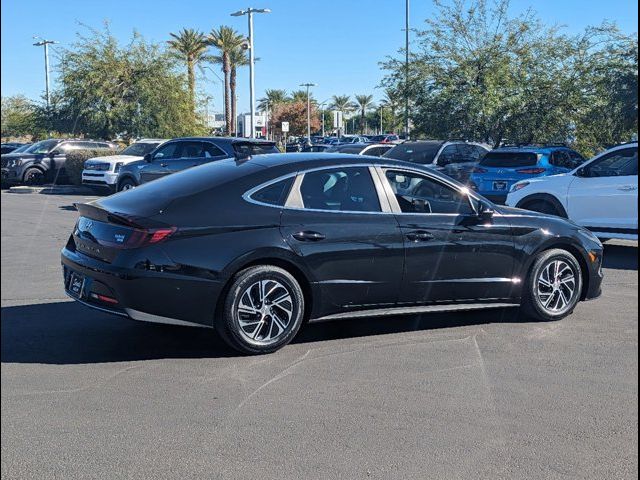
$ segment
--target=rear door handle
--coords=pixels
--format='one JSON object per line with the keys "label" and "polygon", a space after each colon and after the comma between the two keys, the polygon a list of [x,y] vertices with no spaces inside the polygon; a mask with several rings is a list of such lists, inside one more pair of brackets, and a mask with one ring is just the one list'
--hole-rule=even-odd
{"label": "rear door handle", "polygon": [[628,185],[624,186],[618,187],[618,190],[623,191],[634,191],[638,189],[638,187],[636,186],[631,185]]}
{"label": "rear door handle", "polygon": [[302,231],[291,234],[293,238],[299,241],[319,241],[325,239],[326,237],[325,235],[318,232],[312,231]]}
{"label": "rear door handle", "polygon": [[431,240],[435,238],[434,235],[429,232],[421,230],[416,230],[418,231],[413,231],[406,234],[406,238],[414,242],[427,241]]}

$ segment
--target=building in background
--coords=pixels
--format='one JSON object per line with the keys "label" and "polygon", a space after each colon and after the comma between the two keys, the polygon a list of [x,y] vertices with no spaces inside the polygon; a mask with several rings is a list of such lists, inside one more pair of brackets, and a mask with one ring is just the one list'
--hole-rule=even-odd
{"label": "building in background", "polygon": [[[254,120],[255,134],[256,138],[266,138],[267,134],[268,118],[266,113],[259,113],[254,116]],[[247,138],[251,137],[249,129],[250,129],[250,114],[240,114],[238,117],[238,135]]]}
{"label": "building in background", "polygon": [[224,130],[225,124],[224,113],[217,113],[213,112],[206,115],[206,125],[210,130],[215,131],[219,131]]}

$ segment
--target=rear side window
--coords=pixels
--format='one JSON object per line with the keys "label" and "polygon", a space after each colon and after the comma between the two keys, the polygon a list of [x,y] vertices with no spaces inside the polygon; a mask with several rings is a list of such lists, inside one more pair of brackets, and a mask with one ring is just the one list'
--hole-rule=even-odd
{"label": "rear side window", "polygon": [[210,143],[204,143],[204,156],[208,158],[211,157],[226,156],[226,153],[216,146]]}
{"label": "rear side window", "polygon": [[276,148],[275,144],[269,143],[237,143],[233,145],[233,147],[235,152],[241,157],[245,157],[264,154],[275,153],[279,153],[278,149]]}
{"label": "rear side window", "polygon": [[491,151],[493,152],[488,152],[480,162],[479,165],[487,167],[504,167],[508,168],[513,167],[523,167],[536,165],[538,161],[538,154],[531,152],[501,152]]}
{"label": "rear side window", "polygon": [[564,151],[560,150],[562,151],[557,151],[553,152],[551,156],[550,163],[555,166],[565,168],[572,168],[573,164],[568,151]]}
{"label": "rear side window", "polygon": [[376,190],[368,168],[364,167],[349,167],[323,170],[305,173],[300,189],[304,208],[318,210],[328,210],[358,212],[380,212],[381,208]]}
{"label": "rear side window", "polygon": [[254,201],[276,206],[283,206],[285,203],[291,187],[293,183],[293,177],[268,185],[254,193],[249,197]]}

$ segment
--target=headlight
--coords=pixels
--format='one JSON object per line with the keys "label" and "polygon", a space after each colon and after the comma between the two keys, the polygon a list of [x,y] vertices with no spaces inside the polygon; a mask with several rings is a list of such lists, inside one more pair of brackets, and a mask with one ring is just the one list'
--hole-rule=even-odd
{"label": "headlight", "polygon": [[124,162],[118,162],[115,164],[114,171],[115,173],[119,172],[121,167],[124,165]]}
{"label": "headlight", "polygon": [[590,241],[602,246],[602,244],[600,240],[594,233],[587,229],[581,228],[579,230],[578,228],[578,233]]}
{"label": "headlight", "polygon": [[22,163],[22,159],[10,159],[7,165],[8,168],[12,168],[19,167]]}
{"label": "headlight", "polygon": [[510,190],[510,193],[512,193],[520,190],[526,187],[531,183],[529,182],[523,181],[525,182],[520,182],[513,184]]}

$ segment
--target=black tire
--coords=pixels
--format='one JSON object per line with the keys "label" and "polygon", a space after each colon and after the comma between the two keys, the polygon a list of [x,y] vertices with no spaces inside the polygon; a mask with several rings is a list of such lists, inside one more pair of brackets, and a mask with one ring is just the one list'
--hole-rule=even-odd
{"label": "black tire", "polygon": [[[581,297],[583,284],[582,271],[579,263],[571,253],[562,249],[552,249],[538,254],[531,267],[523,287],[522,302],[522,310],[525,315],[533,319],[541,321],[548,321],[559,320],[571,314]],[[542,282],[541,277],[544,271],[555,262],[560,262],[560,265],[566,265],[571,272],[565,270],[565,274],[555,278],[553,284],[547,287]],[[559,283],[558,279],[568,279],[571,275],[574,279],[573,290],[570,296],[566,295],[570,288],[571,282],[565,284]],[[566,298],[566,305],[556,310],[552,308],[556,302],[563,303]],[[551,303],[549,307],[545,306],[545,300]],[[546,292],[541,295],[540,290]],[[550,291],[554,293],[546,293]]]}
{"label": "black tire", "polygon": [[[297,280],[287,271],[279,267],[268,265],[248,267],[234,276],[215,321],[216,330],[222,339],[233,349],[246,354],[261,354],[274,352],[290,342],[294,338],[303,322],[305,305],[303,292]],[[264,282],[264,290],[273,291],[271,300],[277,300],[288,294],[288,299],[279,307],[270,301],[269,296],[265,295],[264,306],[259,303],[261,283]],[[253,312],[241,311],[248,305],[261,308]],[[244,327],[240,324],[242,316],[247,323]],[[287,323],[287,309],[292,311]],[[285,329],[280,329],[277,325],[284,325]],[[265,338],[274,333],[273,338]],[[242,301],[243,308],[239,308]]]}
{"label": "black tire", "polygon": [[30,167],[24,172],[23,176],[23,180],[24,184],[28,185],[35,186],[41,185],[45,183],[45,173],[38,168],[34,167]]}
{"label": "black tire", "polygon": [[561,217],[565,216],[562,211],[561,213],[558,209],[554,204],[548,201],[542,200],[539,200],[526,204],[525,209],[545,214],[553,215]]}
{"label": "black tire", "polygon": [[125,178],[121,180],[120,180],[117,187],[117,191],[119,192],[134,188],[138,185],[136,183],[133,179],[129,178]]}

